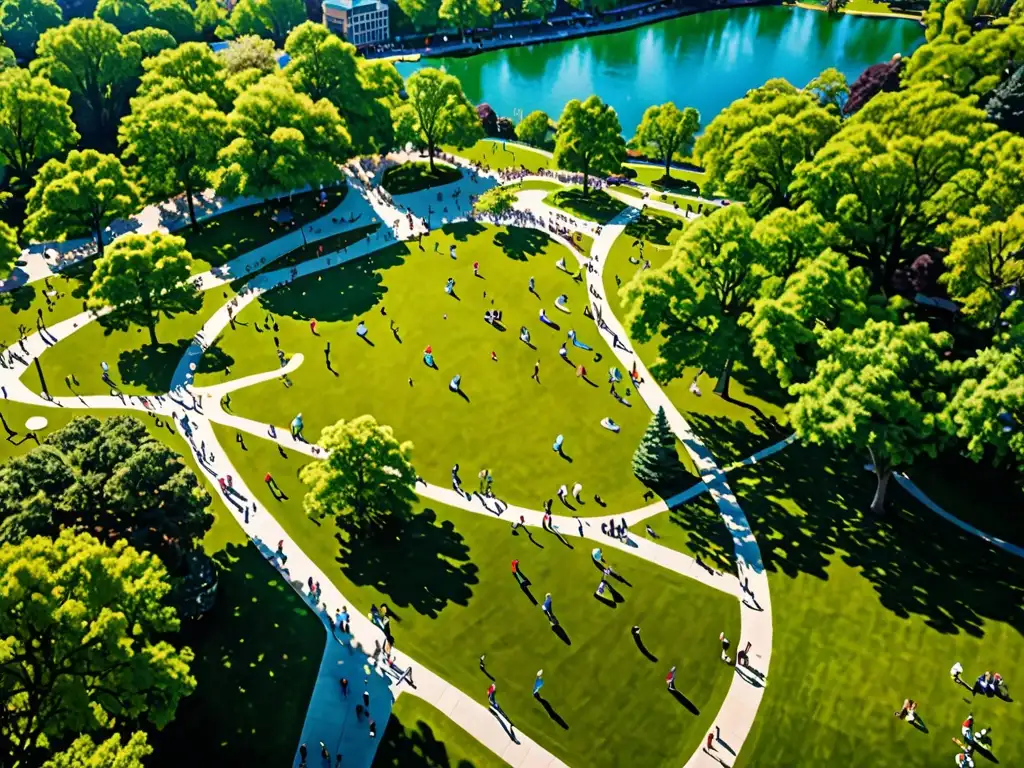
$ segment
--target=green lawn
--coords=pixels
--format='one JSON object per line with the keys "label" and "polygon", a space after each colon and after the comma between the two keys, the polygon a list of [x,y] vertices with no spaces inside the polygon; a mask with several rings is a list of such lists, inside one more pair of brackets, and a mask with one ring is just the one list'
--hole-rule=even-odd
{"label": "green lawn", "polygon": [[561,209],[579,218],[605,224],[625,208],[625,204],[611,197],[605,191],[590,189],[585,197],[581,187],[571,187],[552,192],[544,198],[544,202],[553,207]]}
{"label": "green lawn", "polygon": [[[658,193],[654,192],[650,198],[664,203],[673,204],[683,212],[689,210],[694,212],[717,208],[716,204],[695,197],[679,194]],[[618,192],[632,197],[642,198],[646,192],[642,189],[624,184],[614,186]]]}
{"label": "green lawn", "polygon": [[[664,175],[664,165],[654,165],[642,163],[625,163],[624,166],[636,172],[635,181],[640,184],[653,187]],[[708,179],[706,173],[672,168],[670,174],[672,178],[691,181],[699,185],[702,190]]]}
{"label": "green lawn", "polygon": [[0,293],[0,342],[6,346],[14,345],[23,331],[26,336],[36,332],[41,311],[43,320],[48,325],[54,325],[83,311],[89,287],[88,276],[92,270],[77,266],[66,269],[61,275],[28,284],[12,291]]}
{"label": "green lawn", "polygon": [[[74,390],[81,394],[107,394],[110,388],[102,381],[101,360],[109,363],[111,376],[123,392],[131,394],[161,393],[168,391],[173,373],[192,337],[213,314],[235,293],[227,285],[202,293],[202,306],[196,314],[183,313],[170,317],[162,317],[157,325],[158,344],[154,347],[145,328],[133,325],[124,330],[116,330],[109,316],[88,323],[67,339],[46,350],[39,359],[50,392],[56,395],[71,395],[64,378],[73,373],[81,384]],[[39,377],[33,366],[24,374],[23,381],[34,391],[41,392]],[[203,361],[210,365],[212,359]]]}
{"label": "green lawn", "polygon": [[[1024,764],[1024,711],[1018,703],[972,695],[949,679],[948,670],[956,660],[963,663],[968,681],[987,670],[1004,674],[1012,689],[1024,651],[1024,563],[968,536],[921,507],[892,483],[887,518],[864,518],[874,489],[874,477],[863,469],[865,456],[835,456],[817,449],[794,446],[756,465],[730,474],[730,484],[750,520],[769,574],[774,627],[772,664],[764,701],[737,766],[905,765],[951,765],[961,722],[972,711],[978,728],[993,727],[994,755],[1003,766]],[[907,697],[917,700],[926,733],[891,715]],[[987,765],[985,758],[975,755],[976,765]]]}
{"label": "green lawn", "polygon": [[534,173],[541,169],[554,168],[549,156],[523,145],[506,142],[503,150],[501,140],[483,139],[470,148],[460,149],[448,146],[443,147],[444,151],[480,164],[489,169],[524,168]]}
{"label": "green lawn", "polygon": [[565,188],[565,185],[559,182],[540,179],[528,179],[519,183],[512,189],[521,190],[539,189],[544,190],[560,190]]}
{"label": "green lawn", "polygon": [[[311,439],[336,420],[370,413],[415,445],[414,462],[421,475],[431,482],[448,486],[452,464],[460,463],[467,483],[484,466],[492,471],[498,496],[536,509],[562,485],[584,484],[583,515],[604,512],[592,499],[598,493],[614,512],[642,506],[645,489],[632,475],[629,461],[651,416],[644,405],[620,383],[616,391],[633,403],[629,408],[612,398],[606,376],[614,358],[590,319],[582,317],[587,288],[554,265],[567,251],[537,231],[464,224],[433,231],[421,245],[401,244],[266,294],[239,314],[237,330],[226,330],[207,354],[230,364],[233,377],[276,368],[275,336],[288,356],[301,352],[305,362],[290,377],[291,389],[275,380],[237,392],[231,398],[234,413],[285,426],[301,410]],[[595,350],[587,353],[568,344],[570,361],[587,367],[590,383],[577,377],[575,368],[559,358],[558,349],[572,327]],[[484,312],[493,308],[503,309],[504,332],[484,322]],[[448,390],[449,381],[459,373],[466,400]],[[225,372],[198,375],[200,385],[226,380]],[[571,315],[555,309],[553,301],[560,294],[567,294]],[[540,307],[561,327],[557,331],[537,320]],[[439,371],[423,363],[423,350],[430,344]],[[622,425],[618,435],[600,426],[605,416]],[[564,434],[564,459],[551,449],[557,434]],[[360,319],[367,323],[369,345],[354,333]],[[443,291],[448,276],[455,276],[457,300]],[[535,350],[519,340],[520,326],[528,327]],[[325,366],[325,347],[329,341],[333,371]],[[540,384],[531,379],[534,364],[540,360]],[[527,292],[529,277],[535,277],[538,296]],[[473,277],[472,261],[479,261],[481,278]],[[312,317],[318,319],[317,337],[309,331]],[[452,244],[457,245],[457,261],[448,256]]]}
{"label": "green lawn", "polygon": [[[731,680],[731,671],[717,661],[718,633],[737,634],[740,620],[735,599],[624,553],[606,553],[606,557],[629,583],[612,582],[622,601],[613,609],[593,597],[600,575],[592,562],[589,544],[568,540],[573,548],[544,531],[511,535],[508,522],[423,501],[412,518],[387,539],[350,536],[329,519],[311,522],[302,509],[303,487],[296,474],[311,459],[255,437],[246,437],[244,448],[236,442],[234,429],[217,427],[219,442],[256,494],[305,553],[314,559],[359,611],[368,611],[371,604],[387,603],[398,647],[482,703],[489,681],[478,668],[478,657],[486,653],[488,671],[499,681],[499,701],[517,727],[571,765],[619,766],[625,753],[642,766],[678,766],[712,722]],[[565,637],[555,634],[527,595],[516,586],[508,566],[514,557],[532,583],[529,591],[538,602],[550,591]],[[535,672],[544,669],[545,694],[555,714],[551,715],[529,695]],[[677,686],[690,702],[679,701],[664,690],[664,675],[671,665],[678,665]],[[631,639],[630,626],[640,624],[648,650],[659,659],[656,663],[642,656]],[[277,503],[261,479],[269,470],[288,499]]]}
{"label": "green lawn", "polygon": [[461,180],[462,175],[459,169],[435,160],[435,166],[432,171],[428,162],[411,162],[392,167],[385,171],[381,185],[392,195],[400,195],[419,191],[435,186],[440,186]]}
{"label": "green lawn", "polygon": [[427,702],[411,695],[401,695],[396,702],[373,762],[374,768],[498,768],[507,764],[477,741],[473,737]]}
{"label": "green lawn", "polygon": [[[681,507],[652,516],[642,525],[632,527],[635,534],[693,557],[699,557],[705,562],[719,570],[731,573],[735,573],[734,547],[732,539],[722,521],[719,510],[709,493],[704,493]],[[650,526],[655,535],[646,534],[646,526]]]}
{"label": "green lawn", "polygon": [[[688,368],[684,377],[669,382],[663,389],[712,452],[721,467],[742,459],[786,436],[784,407],[785,396],[769,376],[753,362],[746,365],[741,361],[734,365],[729,399],[714,394],[717,378],[702,373],[697,384],[703,393],[699,397],[688,390],[697,370]],[[643,260],[638,246],[633,245],[636,238],[626,233],[615,241],[607,258],[604,274],[604,289],[610,298],[618,294],[617,277],[623,286],[641,269],[644,260],[649,260],[653,269],[662,266],[672,253],[672,247],[651,242],[645,246]],[[661,339],[660,335],[646,343],[634,344],[635,350],[648,367],[656,360]],[[617,316],[625,317],[621,307]],[[640,263],[631,263],[630,258]]]}

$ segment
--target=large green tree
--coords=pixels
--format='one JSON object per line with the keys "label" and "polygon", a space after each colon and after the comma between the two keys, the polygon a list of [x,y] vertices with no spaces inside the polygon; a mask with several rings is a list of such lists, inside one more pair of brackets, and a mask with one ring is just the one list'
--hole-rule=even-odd
{"label": "large green tree", "polygon": [[283,45],[290,31],[306,20],[306,9],[302,0],[239,0],[230,14],[229,24],[236,35],[255,35],[270,39],[277,46]]}
{"label": "large green tree", "polygon": [[441,0],[438,12],[439,19],[455,27],[464,41],[467,29],[475,27],[483,22],[488,15],[482,0]]}
{"label": "large green tree", "polygon": [[798,399],[786,410],[798,438],[811,444],[828,444],[840,449],[853,448],[869,455],[878,482],[870,508],[874,514],[883,514],[887,486],[894,468],[909,466],[919,454],[935,455],[947,435],[946,412],[951,383],[949,365],[942,356],[952,343],[948,334],[933,334],[925,323],[900,324],[870,320],[862,327],[849,331],[837,329],[820,336],[821,356],[809,381],[792,385],[790,392]]}
{"label": "large green tree", "polygon": [[143,325],[148,329],[151,343],[157,346],[156,325],[161,314],[169,317],[181,312],[197,312],[202,302],[194,283],[188,279],[191,271],[192,257],[186,249],[184,239],[156,231],[145,235],[127,234],[114,241],[96,262],[89,294],[89,304],[95,308],[116,307],[115,319],[125,324]]}
{"label": "large green tree", "polygon": [[247,34],[230,41],[228,47],[219,54],[229,76],[255,69],[264,74],[270,74],[276,72],[278,68],[274,42],[254,34]]}
{"label": "large green tree", "polygon": [[836,115],[841,113],[848,99],[850,92],[845,76],[836,68],[829,68],[824,70],[807,84],[803,90],[816,98],[821,106],[832,109]]}
{"label": "large green tree", "polygon": [[668,422],[664,407],[659,406],[657,412],[653,414],[651,420],[634,453],[632,460],[632,468],[635,476],[646,485],[665,494],[671,493],[674,485],[684,473],[676,448],[676,439]]}
{"label": "large green tree", "polygon": [[572,100],[567,103],[558,121],[556,133],[553,161],[557,167],[583,174],[583,195],[589,194],[589,176],[595,174],[609,174],[618,172],[625,157],[625,143],[621,134],[621,127],[616,111],[593,94],[586,101]]}
{"label": "large green tree", "polygon": [[309,487],[302,504],[311,518],[322,518],[332,514],[338,516],[354,529],[365,532],[372,532],[385,527],[407,515],[415,498],[416,473],[411,463],[412,443],[398,441],[390,426],[381,425],[371,416],[365,415],[349,421],[341,420],[323,430],[318,444],[328,452],[326,459],[302,467],[300,478]]}
{"label": "large green tree", "polygon": [[695,155],[708,171],[708,187],[724,191],[728,196],[745,200],[759,216],[774,208],[790,205],[790,186],[799,163],[811,161],[815,154],[839,128],[839,118],[834,112],[821,106],[818,97],[810,92],[801,92],[784,80],[769,80],[764,86],[752,90],[743,98],[735,101],[714,118],[696,144]]}
{"label": "large green tree", "polygon": [[227,118],[208,96],[181,92],[154,99],[134,99],[132,113],[122,121],[118,134],[126,157],[135,160],[142,185],[151,199],[158,199],[185,193],[192,225],[197,225],[193,199],[195,194],[206,189],[217,166],[217,155],[224,144],[227,131]]}
{"label": "large green tree", "polygon": [[550,117],[543,111],[537,110],[527,115],[516,127],[516,137],[523,142],[538,147],[546,147],[549,142],[549,135],[552,131],[552,125]]}
{"label": "large green tree", "polygon": [[743,352],[745,337],[739,319],[750,309],[764,282],[771,274],[764,263],[761,250],[753,236],[755,221],[742,206],[722,208],[690,225],[680,238],[672,255],[662,267],[642,271],[619,291],[627,313],[626,324],[632,337],[642,343],[661,335],[658,356],[650,370],[662,382],[682,377],[686,368],[695,367],[719,375],[717,391],[727,398],[732,361]]}
{"label": "large green tree", "polygon": [[957,40],[946,34],[917,49],[909,61],[904,76],[904,82],[911,86],[923,83],[938,83],[945,89],[960,95],[984,95],[993,90],[1002,80],[1006,66],[1024,51],[1024,19],[1010,24],[995,26]]}
{"label": "large green tree", "polygon": [[129,38],[125,38],[114,26],[101,20],[76,18],[66,25],[46,31],[40,38],[37,50],[38,57],[32,64],[32,71],[48,78],[56,85],[70,91],[79,131],[99,142],[112,140],[115,127],[136,85],[141,69],[142,51],[140,46]]}
{"label": "large green tree", "polygon": [[90,535],[64,531],[55,539],[35,536],[16,545],[0,545],[0,662],[0,695],[5,705],[0,724],[6,764],[13,766],[39,765],[55,743],[73,735],[106,731],[140,717],[162,728],[173,718],[179,700],[193,691],[196,682],[188,669],[194,657],[190,648],[176,649],[166,638],[180,627],[175,610],[164,601],[170,589],[164,566],[151,553],[140,553],[122,540],[106,547]]}
{"label": "large green tree", "polygon": [[29,236],[40,240],[61,239],[86,235],[96,237],[98,254],[102,255],[104,250],[103,229],[114,220],[130,216],[136,212],[140,204],[140,193],[127,171],[118,158],[91,150],[72,150],[64,160],[51,159],[43,165],[36,176],[35,184],[27,195],[27,215],[25,233]]}
{"label": "large green tree", "polygon": [[143,758],[152,753],[153,749],[148,744],[145,732],[136,731],[126,743],[121,744],[121,734],[115,733],[97,746],[91,736],[85,735],[75,739],[68,749],[54,755],[43,764],[42,768],[143,768]]}
{"label": "large green tree", "polygon": [[438,69],[424,68],[416,72],[407,79],[406,88],[409,97],[407,106],[415,117],[414,125],[416,133],[427,149],[430,169],[434,171],[434,153],[439,144],[445,143],[461,148],[470,146],[483,137],[483,129],[476,111],[463,92],[458,79]]}
{"label": "large green tree", "polygon": [[[316,101],[326,99],[336,107],[352,138],[354,153],[367,154],[390,149],[394,141],[391,115],[386,100],[387,96],[397,97],[401,84],[400,77],[390,62],[377,62],[372,65],[357,55],[355,47],[341,39],[321,24],[305,22],[293,30],[286,41],[285,50],[291,59],[283,72],[295,89]],[[378,94],[378,87],[389,82],[391,93]],[[393,76],[388,78],[387,67],[393,71]]]}
{"label": "large green tree", "polygon": [[850,269],[847,258],[829,249],[801,262],[799,269],[790,274],[778,292],[756,299],[751,312],[742,322],[749,330],[753,354],[764,369],[774,373],[783,387],[808,379],[819,357],[818,340],[820,334],[834,328],[852,329],[862,324],[867,316],[868,278],[861,268]]}
{"label": "large green tree", "polygon": [[149,0],[98,0],[95,11],[95,17],[115,26],[121,33],[125,34],[153,26],[153,18],[151,13]]}
{"label": "large green tree", "polygon": [[191,42],[165,51],[143,62],[144,71],[136,97],[155,99],[166,95],[184,92],[210,97],[223,110],[229,109],[232,103],[232,96],[224,86],[227,75],[223,56],[216,54],[205,43]]}
{"label": "large green tree", "polygon": [[440,4],[439,0],[396,0],[397,6],[413,24],[416,29],[421,30],[430,29],[434,27],[437,21]]}
{"label": "large green tree", "polygon": [[1005,290],[1020,285],[1024,277],[1024,206],[1012,214],[1007,220],[993,223],[976,232],[956,239],[945,260],[946,271],[940,279],[946,284],[951,297],[960,303],[963,313],[981,327],[991,327],[1003,311]]}
{"label": "large green tree", "polygon": [[214,177],[218,192],[229,196],[264,195],[301,186],[334,183],[343,177],[340,167],[350,157],[351,139],[335,107],[325,99],[314,102],[310,97],[296,92],[283,77],[270,77],[262,80],[240,95],[229,118],[229,129],[236,138],[220,152],[220,167]]}
{"label": "large green tree", "polygon": [[19,58],[27,60],[33,57],[40,36],[48,30],[60,26],[63,22],[63,13],[56,0],[1,0],[0,5],[0,35],[8,47],[12,49]]}
{"label": "large green tree", "polygon": [[4,222],[0,221],[0,271],[4,274],[9,274],[10,269],[14,266],[15,261],[20,257],[21,251],[18,241],[16,232],[14,228]]}
{"label": "large green tree", "polygon": [[798,165],[791,191],[797,200],[809,200],[823,216],[837,224],[843,241],[838,247],[865,265],[871,275],[875,289],[887,291],[896,269],[923,251],[946,243],[939,226],[947,219],[948,201],[940,204],[946,184],[971,161],[973,148],[993,130],[982,111],[968,101],[928,83],[902,92],[878,94],[846,124],[812,159]]}
{"label": "large green tree", "polygon": [[53,85],[44,78],[30,75],[25,69],[13,68],[0,72],[0,161],[5,166],[8,183],[15,181],[21,185],[27,185],[37,164],[61,153],[76,143],[79,137],[71,118],[71,109],[68,104],[69,92]]}
{"label": "large green tree", "polygon": [[647,108],[637,129],[633,142],[639,148],[663,161],[665,170],[662,180],[666,182],[671,179],[671,161],[676,154],[688,155],[692,152],[694,137],[700,126],[700,113],[691,106],[680,111],[672,101]]}
{"label": "large green tree", "polygon": [[149,6],[153,21],[152,26],[166,31],[172,35],[178,43],[182,43],[196,39],[199,33],[195,12],[192,6],[185,0],[151,0]]}
{"label": "large green tree", "polygon": [[510,212],[513,208],[517,197],[516,191],[510,187],[498,185],[480,194],[473,205],[474,212],[499,218]]}

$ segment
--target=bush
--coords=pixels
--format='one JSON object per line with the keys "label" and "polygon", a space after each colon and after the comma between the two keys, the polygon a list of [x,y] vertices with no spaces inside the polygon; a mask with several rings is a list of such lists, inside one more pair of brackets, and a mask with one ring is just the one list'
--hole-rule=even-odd
{"label": "bush", "polygon": [[497,120],[497,137],[504,139],[515,139],[516,136],[514,123],[508,117],[499,117]]}
{"label": "bush", "polygon": [[498,118],[492,107],[486,103],[482,103],[476,108],[485,134],[490,137],[494,137],[498,135]]}

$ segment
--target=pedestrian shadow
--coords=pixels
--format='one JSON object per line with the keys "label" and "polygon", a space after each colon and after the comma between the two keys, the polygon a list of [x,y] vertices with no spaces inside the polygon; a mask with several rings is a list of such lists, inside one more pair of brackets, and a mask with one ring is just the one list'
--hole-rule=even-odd
{"label": "pedestrian shadow", "polygon": [[520,743],[515,734],[514,727],[510,720],[508,720],[503,711],[496,704],[490,707],[489,711],[495,718],[512,741],[517,744]]}
{"label": "pedestrian shadow", "polygon": [[657,662],[659,659],[648,650],[640,637],[634,634],[634,641],[637,647],[646,658],[652,662]]}
{"label": "pedestrian shadow", "polygon": [[617,603],[612,599],[607,598],[595,592],[594,594],[594,598],[603,604],[611,608],[617,608]]}
{"label": "pedestrian shadow", "polygon": [[551,627],[553,633],[568,646],[571,646],[571,639],[561,624],[553,624]]}
{"label": "pedestrian shadow", "polygon": [[673,688],[670,692],[676,700],[688,710],[692,714],[696,716],[700,714],[700,709],[682,693],[678,690]]}
{"label": "pedestrian shadow", "polygon": [[552,706],[548,700],[538,694],[536,697],[544,708],[549,717],[565,730],[569,730],[569,726],[567,723]]}
{"label": "pedestrian shadow", "polygon": [[543,544],[542,544],[535,539],[529,529],[524,529],[528,538],[532,544],[539,548],[543,549],[544,548]]}
{"label": "pedestrian shadow", "polygon": [[734,664],[735,672],[746,682],[755,688],[763,688],[763,674],[754,669],[737,664]]}
{"label": "pedestrian shadow", "polygon": [[529,581],[524,581],[519,583],[520,588],[534,606],[538,605],[538,601],[532,594],[529,588]]}

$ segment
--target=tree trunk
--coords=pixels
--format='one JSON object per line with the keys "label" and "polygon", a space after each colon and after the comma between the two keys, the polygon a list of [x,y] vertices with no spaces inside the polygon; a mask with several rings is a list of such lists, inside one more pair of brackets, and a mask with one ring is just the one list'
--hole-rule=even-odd
{"label": "tree trunk", "polygon": [[877,481],[876,490],[870,506],[870,512],[874,515],[879,517],[885,515],[885,503],[887,486],[892,474],[892,470],[890,467],[880,466],[873,451],[869,447],[869,453],[871,457],[873,470],[876,476]]}
{"label": "tree trunk", "polygon": [[435,170],[434,161],[434,146],[433,141],[428,139],[427,145],[428,151],[428,156],[430,172],[433,174]]}
{"label": "tree trunk", "polygon": [[732,358],[727,359],[720,374],[714,392],[718,395],[725,399],[729,400],[729,387],[731,379],[731,371],[733,364]]}
{"label": "tree trunk", "polygon": [[583,197],[587,197],[589,193],[588,180],[588,175],[586,171],[584,171],[583,190]]}
{"label": "tree trunk", "polygon": [[667,182],[671,178],[670,174],[671,162],[672,153],[667,151],[665,159],[665,171],[663,179]]}
{"label": "tree trunk", "polygon": [[149,320],[148,329],[151,343],[154,347],[158,345],[158,340],[155,331],[156,320],[151,316]]}
{"label": "tree trunk", "polygon": [[194,207],[193,196],[191,185],[186,185],[185,190],[191,224],[194,229],[198,227],[198,223],[197,221]]}
{"label": "tree trunk", "polygon": [[104,253],[103,232],[103,228],[99,219],[95,219],[95,232],[97,243],[97,257],[101,259]]}

